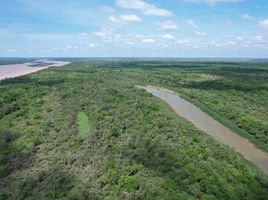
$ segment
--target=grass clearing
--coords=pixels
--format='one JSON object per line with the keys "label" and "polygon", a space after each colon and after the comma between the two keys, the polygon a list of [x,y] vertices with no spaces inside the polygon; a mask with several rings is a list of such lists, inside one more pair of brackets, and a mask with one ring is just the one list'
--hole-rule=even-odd
{"label": "grass clearing", "polygon": [[82,137],[83,137],[87,136],[90,130],[90,122],[87,116],[84,112],[79,112],[77,115],[77,122],[79,133]]}

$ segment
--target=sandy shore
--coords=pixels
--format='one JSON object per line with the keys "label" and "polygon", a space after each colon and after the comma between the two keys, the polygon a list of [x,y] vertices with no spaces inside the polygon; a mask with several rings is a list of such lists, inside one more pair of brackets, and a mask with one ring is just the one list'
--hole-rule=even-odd
{"label": "sandy shore", "polygon": [[43,62],[39,62],[41,66],[45,64],[47,66],[41,67],[37,66],[33,67],[30,66],[36,64],[35,62],[29,63],[18,64],[4,65],[0,65],[0,81],[5,79],[12,78],[28,74],[36,72],[41,70],[46,69],[50,67],[61,67],[71,63],[70,62],[62,61],[41,61]]}

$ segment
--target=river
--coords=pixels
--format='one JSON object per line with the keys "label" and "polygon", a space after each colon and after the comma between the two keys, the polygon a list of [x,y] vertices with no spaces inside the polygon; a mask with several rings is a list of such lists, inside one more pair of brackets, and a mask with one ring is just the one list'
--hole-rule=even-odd
{"label": "river", "polygon": [[230,147],[236,151],[244,156],[244,158],[251,162],[262,170],[264,174],[268,175],[268,153],[262,151],[258,149],[251,143],[246,139],[234,132],[217,121],[197,107],[193,104],[187,101],[182,98],[177,94],[172,91],[161,88],[150,86],[145,87],[143,86],[135,86],[138,88],[143,89],[166,102],[175,112],[189,121],[199,129],[211,136],[216,140]]}

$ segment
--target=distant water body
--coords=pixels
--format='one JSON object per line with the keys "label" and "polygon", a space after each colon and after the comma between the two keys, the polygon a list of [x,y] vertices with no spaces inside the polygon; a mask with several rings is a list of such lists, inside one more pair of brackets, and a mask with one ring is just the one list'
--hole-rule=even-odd
{"label": "distant water body", "polygon": [[28,74],[52,67],[61,67],[71,63],[70,62],[62,61],[52,61],[42,60],[39,60],[31,62],[28,63],[18,64],[0,65],[0,81],[5,79],[12,78]]}

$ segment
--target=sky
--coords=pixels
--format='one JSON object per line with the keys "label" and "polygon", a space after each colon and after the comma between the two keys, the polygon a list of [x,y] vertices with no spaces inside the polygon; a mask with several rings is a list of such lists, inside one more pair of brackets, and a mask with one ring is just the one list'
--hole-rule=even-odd
{"label": "sky", "polygon": [[143,0],[75,0],[1,0],[0,5],[0,57],[224,57],[247,58],[268,58],[268,0],[262,0]]}

